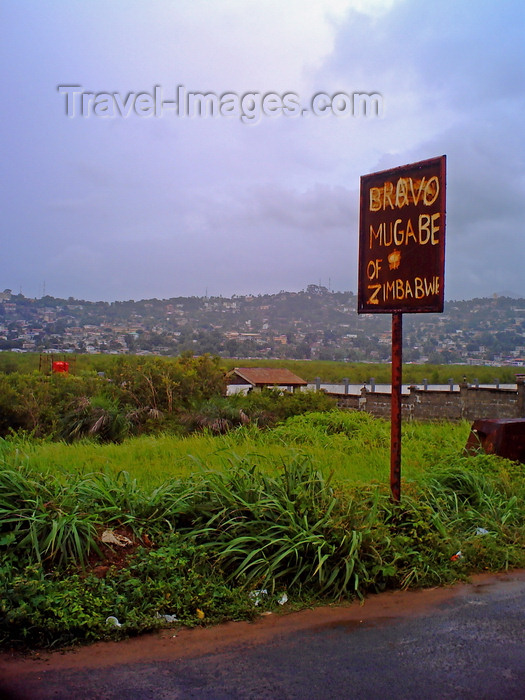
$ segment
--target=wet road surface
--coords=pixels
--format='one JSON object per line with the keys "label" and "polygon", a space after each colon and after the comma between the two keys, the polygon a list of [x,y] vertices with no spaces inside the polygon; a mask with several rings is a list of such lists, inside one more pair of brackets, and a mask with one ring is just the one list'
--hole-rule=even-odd
{"label": "wet road surface", "polygon": [[393,698],[525,700],[525,570],[505,574],[474,577],[472,583],[425,591],[386,593],[368,598],[364,605],[322,608],[296,613],[266,616],[254,623],[230,623],[216,628],[189,630],[170,630],[118,643],[101,643],[74,652],[42,654],[39,659],[0,655],[0,697],[4,700],[153,700],[187,698],[212,700],[261,699]]}

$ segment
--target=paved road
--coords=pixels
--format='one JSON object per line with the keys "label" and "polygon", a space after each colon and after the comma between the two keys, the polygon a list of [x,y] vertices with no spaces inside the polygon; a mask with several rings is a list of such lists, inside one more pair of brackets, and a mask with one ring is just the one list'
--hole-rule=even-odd
{"label": "paved road", "polygon": [[72,654],[44,656],[40,661],[0,657],[0,697],[12,700],[135,700],[190,698],[212,700],[247,699],[324,699],[331,698],[379,699],[399,698],[504,700],[525,699],[525,570],[505,575],[476,578],[472,584],[424,592],[384,594],[370,598],[364,606],[354,605],[342,608],[328,608],[281,616],[271,615],[254,624],[236,623],[213,629],[180,631],[175,638],[172,631],[122,643],[99,645]]}

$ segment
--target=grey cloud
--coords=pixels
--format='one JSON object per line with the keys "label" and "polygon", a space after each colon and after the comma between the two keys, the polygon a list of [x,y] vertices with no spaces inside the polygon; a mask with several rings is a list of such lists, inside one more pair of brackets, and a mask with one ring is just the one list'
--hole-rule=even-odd
{"label": "grey cloud", "polygon": [[[97,28],[96,4],[80,15],[37,10],[26,20],[13,8],[10,29],[18,38],[9,42],[10,70],[7,78],[11,100],[6,110],[4,188],[0,194],[7,237],[0,266],[5,288],[45,281],[50,293],[97,299],[120,299],[185,294],[261,292],[304,288],[308,283],[331,279],[333,288],[356,290],[359,175],[445,153],[448,157],[447,297],[481,295],[508,288],[525,295],[523,220],[524,184],[523,3],[505,1],[424,3],[406,0],[374,19],[350,12],[344,22],[334,20],[335,44],[332,52],[312,67],[305,46],[303,84],[320,91],[381,91],[387,108],[383,120],[265,118],[253,127],[236,120],[118,119],[67,120],[55,89],[59,81],[78,81],[90,88],[120,90],[150,89],[157,80],[175,81],[189,75],[197,88],[236,89],[227,66],[243,60],[234,43],[219,57],[220,41],[205,44],[187,22],[184,41],[194,47],[184,54],[169,45],[169,31],[158,29],[159,9],[128,8],[123,35],[110,34],[119,21],[116,8],[107,9],[108,25]],[[194,26],[213,31],[217,18],[211,3]],[[265,55],[250,54],[267,86],[281,76],[264,70]],[[170,28],[178,26],[177,13],[184,11],[171,4]],[[130,48],[130,37],[143,37]]]}

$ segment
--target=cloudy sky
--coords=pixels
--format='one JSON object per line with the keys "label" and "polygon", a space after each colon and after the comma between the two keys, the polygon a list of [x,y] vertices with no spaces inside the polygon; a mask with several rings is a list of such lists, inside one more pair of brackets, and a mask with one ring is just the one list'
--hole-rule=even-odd
{"label": "cloudy sky", "polygon": [[[359,178],[363,174],[447,154],[447,230],[445,298],[461,299],[498,293],[525,297],[525,5],[522,0],[218,0],[53,0],[3,0],[0,7],[0,69],[3,94],[0,138],[2,158],[0,287],[33,296],[49,295],[97,300],[112,300],[298,291],[313,283],[356,292],[357,280]],[[218,116],[178,116],[173,106],[179,86],[187,92],[217,95]],[[379,94],[382,99],[382,116],[351,114],[354,93]],[[311,99],[318,94],[350,96],[335,103],[335,112],[314,116]],[[269,92],[273,94],[265,115],[259,103]]]}

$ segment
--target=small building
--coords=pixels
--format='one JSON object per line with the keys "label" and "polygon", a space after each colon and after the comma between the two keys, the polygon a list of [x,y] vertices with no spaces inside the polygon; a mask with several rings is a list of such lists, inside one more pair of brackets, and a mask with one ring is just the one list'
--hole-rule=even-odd
{"label": "small building", "polygon": [[227,374],[228,385],[245,386],[251,390],[260,391],[265,387],[281,387],[294,392],[299,390],[303,387],[307,387],[307,382],[296,375],[287,369],[273,368],[235,368]]}

